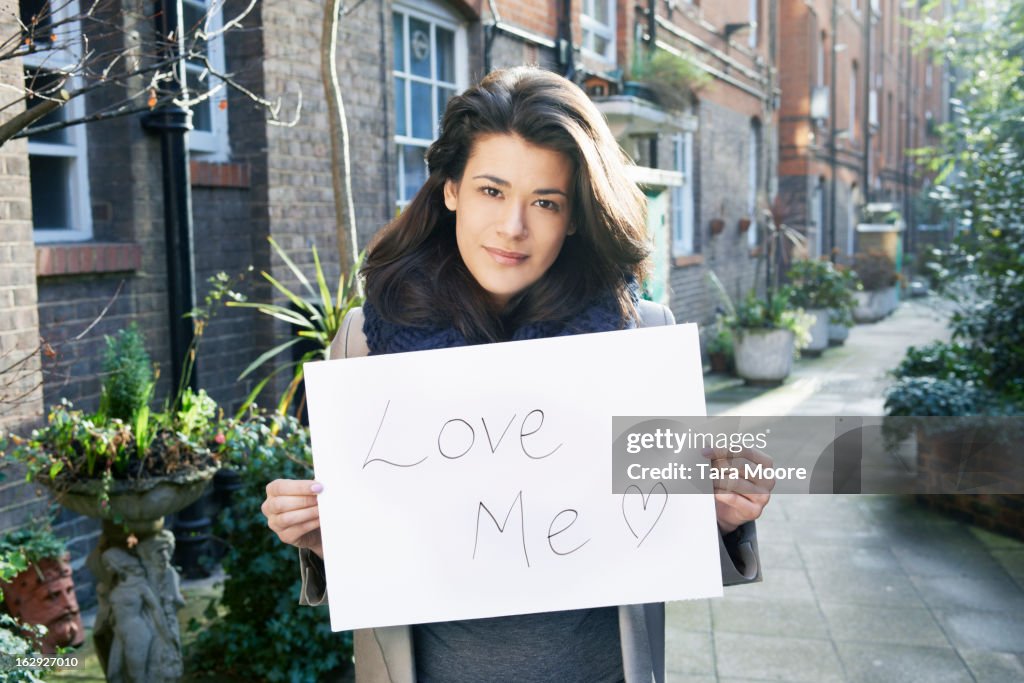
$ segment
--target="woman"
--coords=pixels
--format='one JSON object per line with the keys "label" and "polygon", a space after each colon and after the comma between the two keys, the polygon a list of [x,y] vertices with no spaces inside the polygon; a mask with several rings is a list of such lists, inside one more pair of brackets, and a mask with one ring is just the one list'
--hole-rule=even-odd
{"label": "woman", "polygon": [[[427,152],[429,179],[403,213],[375,237],[363,268],[367,292],[365,308],[350,317],[332,348],[332,357],[407,351],[621,329],[672,318],[664,307],[639,306],[636,294],[647,264],[645,198],[627,175],[625,158],[597,108],[578,87],[551,72],[523,67],[495,72],[448,103],[438,139]],[[661,680],[664,668],[663,605],[603,608],[432,624],[357,632],[356,659],[359,680],[480,681],[488,680],[591,681]],[[280,540],[300,548],[304,602],[316,605],[325,599],[316,494],[323,490],[316,482],[277,480],[268,485],[263,511]],[[726,578],[756,580],[758,575],[752,525],[769,497],[763,482],[746,482],[743,493],[721,493],[716,501]]]}

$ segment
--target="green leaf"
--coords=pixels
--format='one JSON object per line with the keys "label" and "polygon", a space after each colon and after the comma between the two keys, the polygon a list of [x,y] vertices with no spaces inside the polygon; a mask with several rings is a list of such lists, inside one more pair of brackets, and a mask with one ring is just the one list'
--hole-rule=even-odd
{"label": "green leaf", "polygon": [[[284,250],[280,247],[272,237],[268,237],[269,242],[275,251],[293,273],[301,284],[305,287],[312,298],[317,296],[307,278],[288,256]],[[264,277],[269,277],[264,273]]]}
{"label": "green leaf", "polygon": [[302,341],[300,337],[296,337],[267,351],[262,354],[239,375],[238,380],[242,380],[268,360],[288,348]]}

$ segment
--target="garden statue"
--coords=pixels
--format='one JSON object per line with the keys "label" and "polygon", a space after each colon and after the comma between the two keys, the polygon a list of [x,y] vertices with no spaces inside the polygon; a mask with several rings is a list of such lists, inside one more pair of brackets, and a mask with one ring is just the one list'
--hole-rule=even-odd
{"label": "garden statue", "polygon": [[146,577],[146,571],[139,559],[124,549],[112,547],[101,554],[103,567],[112,579],[105,591],[97,591],[101,604],[97,617],[96,632],[105,634],[111,644],[106,659],[106,678],[112,683],[157,683],[178,681],[183,670],[179,644],[168,623],[164,608]]}
{"label": "garden statue", "polygon": [[162,530],[137,544],[137,551],[143,564],[150,585],[157,596],[177,649],[180,651],[180,632],[177,615],[178,610],[186,604],[181,592],[178,573],[170,563],[174,550],[175,539],[172,531]]}

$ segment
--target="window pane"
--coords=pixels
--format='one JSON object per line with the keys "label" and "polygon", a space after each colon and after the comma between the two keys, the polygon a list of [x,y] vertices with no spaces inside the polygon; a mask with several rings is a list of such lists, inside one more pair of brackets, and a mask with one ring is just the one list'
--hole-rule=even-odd
{"label": "window pane", "polygon": [[454,32],[438,27],[436,29],[437,55],[437,79],[444,82],[455,83],[454,53]]}
{"label": "window pane", "polygon": [[431,52],[430,25],[423,21],[409,17],[409,42],[411,73],[427,78],[431,77],[430,58]]}
{"label": "window pane", "polygon": [[[213,103],[212,99],[207,99],[197,104],[192,107],[193,115],[192,121],[194,130],[204,132],[213,132],[212,115],[212,109]],[[199,80],[200,71],[195,71],[191,69],[186,69],[186,78],[190,92],[190,96],[193,97],[198,93],[203,93],[209,88],[208,83]]]}
{"label": "window pane", "polygon": [[404,71],[406,68],[405,64],[404,47],[405,43],[404,34],[404,24],[403,15],[395,13],[393,16],[393,51],[394,69],[398,71]]}
{"label": "window pane", "polygon": [[[27,89],[35,93],[39,93],[43,97],[29,97],[26,103],[26,108],[30,109],[44,102],[46,98],[51,97],[58,92],[62,84],[59,76],[51,72],[27,71],[25,83]],[[68,144],[67,130],[59,129],[47,132],[35,134],[28,136],[30,142],[41,142],[61,144]],[[62,106],[37,120],[32,126],[41,126],[59,122],[65,120],[65,110]]]}
{"label": "window pane", "polygon": [[29,162],[33,217],[33,225],[35,229],[70,229],[70,214],[69,181],[73,160],[65,157],[29,156]]}
{"label": "window pane", "polygon": [[395,107],[394,105],[396,133],[398,135],[406,135],[406,80],[401,78],[395,78]]}
{"label": "window pane", "polygon": [[415,146],[403,145],[402,151],[404,166],[403,200],[410,200],[422,186],[425,182],[427,177],[427,170],[424,158],[426,148]]}
{"label": "window pane", "polygon": [[595,20],[603,24],[608,25],[609,23],[609,0],[594,0],[594,14],[592,15]]}
{"label": "window pane", "polygon": [[449,99],[455,95],[455,89],[438,88],[437,93],[437,112],[435,120],[439,122],[443,115],[446,106]]}
{"label": "window pane", "polygon": [[52,32],[51,8],[49,0],[20,0],[20,15],[21,23],[24,27],[22,34],[27,44],[42,43],[50,43]]}
{"label": "window pane", "polygon": [[427,139],[433,139],[433,118],[434,110],[431,100],[432,87],[426,84],[414,82],[411,85],[411,100],[410,105],[412,117],[412,137]]}
{"label": "window pane", "polygon": [[182,22],[186,39],[186,49],[205,54],[209,51],[205,41],[197,41],[194,36],[195,31],[203,29],[205,25],[207,17],[207,11],[205,7],[200,7],[186,1],[183,6]]}
{"label": "window pane", "polygon": [[603,56],[606,56],[608,51],[609,41],[604,37],[594,34],[593,35],[593,51]]}

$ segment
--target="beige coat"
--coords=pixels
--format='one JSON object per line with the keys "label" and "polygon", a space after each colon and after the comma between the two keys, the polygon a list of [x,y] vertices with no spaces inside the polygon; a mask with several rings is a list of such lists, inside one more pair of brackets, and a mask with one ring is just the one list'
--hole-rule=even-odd
{"label": "beige coat", "polygon": [[[627,683],[651,682],[662,683],[665,679],[665,614],[663,602],[644,605],[619,606],[619,621],[624,672]],[[397,626],[382,628],[358,630],[354,633],[356,673],[357,683],[415,683],[415,670],[411,626]],[[724,586],[760,581],[761,577],[755,526],[751,521],[727,536],[729,540],[719,539],[721,565]],[[320,605],[328,603],[322,560],[307,550],[299,550],[302,585],[300,605]],[[368,350],[362,330],[362,309],[353,309],[346,318],[330,349],[330,358],[346,358],[368,355]],[[641,326],[674,324],[674,317],[666,307],[649,302],[640,302]]]}

